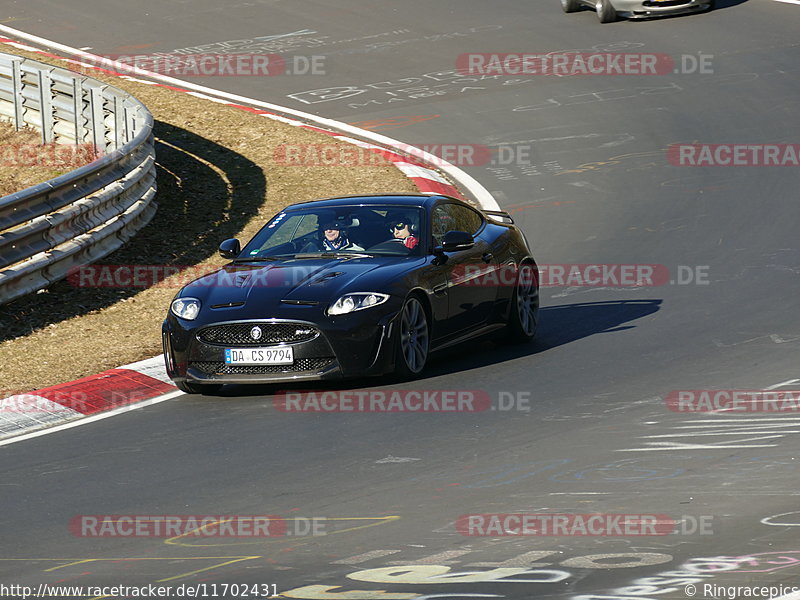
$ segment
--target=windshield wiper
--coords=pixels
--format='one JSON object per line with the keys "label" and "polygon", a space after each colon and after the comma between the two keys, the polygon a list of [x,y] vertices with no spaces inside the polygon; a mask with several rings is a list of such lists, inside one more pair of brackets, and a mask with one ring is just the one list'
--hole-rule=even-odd
{"label": "windshield wiper", "polygon": [[275,256],[255,256],[251,257],[238,257],[232,260],[234,262],[268,262],[278,260],[279,258]]}
{"label": "windshield wiper", "polygon": [[294,258],[338,258],[342,257],[351,258],[360,258],[371,257],[371,254],[360,251],[340,251],[336,252],[324,252],[302,253],[296,254]]}

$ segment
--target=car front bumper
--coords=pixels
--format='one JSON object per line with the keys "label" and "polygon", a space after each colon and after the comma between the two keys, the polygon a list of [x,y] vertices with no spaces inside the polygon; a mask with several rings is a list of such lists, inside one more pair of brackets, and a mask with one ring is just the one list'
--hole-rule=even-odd
{"label": "car front bumper", "polygon": [[[356,312],[338,317],[331,324],[323,326],[310,320],[281,318],[220,321],[196,327],[186,327],[186,323],[170,314],[161,327],[167,373],[173,380],[211,384],[220,383],[261,383],[335,379],[346,377],[377,375],[394,370],[394,339],[397,328],[395,324],[397,313],[385,315],[376,322],[364,318]],[[299,341],[289,340],[271,344],[248,343],[244,346],[219,340],[209,342],[204,332],[211,328],[229,325],[254,326],[291,326],[315,331],[313,337]],[[225,365],[225,348],[274,348],[281,346],[292,346],[295,361],[290,365]]]}

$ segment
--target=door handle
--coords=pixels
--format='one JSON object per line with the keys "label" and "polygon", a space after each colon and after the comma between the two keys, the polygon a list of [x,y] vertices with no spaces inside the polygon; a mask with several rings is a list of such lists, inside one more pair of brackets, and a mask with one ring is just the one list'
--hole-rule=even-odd
{"label": "door handle", "polygon": [[482,255],[482,259],[485,263],[489,263],[494,258],[492,253],[488,252],[487,252]]}

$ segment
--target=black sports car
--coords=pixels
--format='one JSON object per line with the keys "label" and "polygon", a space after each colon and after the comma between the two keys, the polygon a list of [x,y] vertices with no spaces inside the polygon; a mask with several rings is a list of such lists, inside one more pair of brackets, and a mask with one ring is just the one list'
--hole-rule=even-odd
{"label": "black sports car", "polygon": [[382,195],[333,198],[291,205],[275,216],[243,247],[236,238],[221,242],[220,253],[233,262],[184,286],[175,297],[163,325],[164,355],[168,374],[179,388],[188,393],[212,393],[225,383],[258,383],[394,373],[408,379],[421,373],[431,352],[500,329],[506,338],[529,342],[535,334],[539,308],[538,270],[524,236],[507,213],[478,210],[464,202],[444,195]]}

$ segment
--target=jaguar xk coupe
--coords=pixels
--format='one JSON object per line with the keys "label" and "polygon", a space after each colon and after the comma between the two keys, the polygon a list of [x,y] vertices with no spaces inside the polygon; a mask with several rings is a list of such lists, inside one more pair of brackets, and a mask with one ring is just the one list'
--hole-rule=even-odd
{"label": "jaguar xk coupe", "polygon": [[184,286],[174,298],[162,327],[166,371],[180,389],[188,393],[213,393],[226,383],[260,383],[326,379],[391,373],[408,380],[421,374],[431,352],[496,331],[506,339],[529,341],[535,336],[539,304],[538,270],[525,238],[507,213],[478,210],[465,202],[442,195],[385,195],[332,198],[291,205],[273,217],[243,248],[235,238],[221,243],[219,253],[231,263]]}

